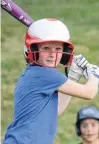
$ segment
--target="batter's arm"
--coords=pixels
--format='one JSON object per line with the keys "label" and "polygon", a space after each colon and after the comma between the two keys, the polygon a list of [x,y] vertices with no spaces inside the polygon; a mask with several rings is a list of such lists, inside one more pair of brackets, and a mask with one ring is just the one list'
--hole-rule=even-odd
{"label": "batter's arm", "polygon": [[69,104],[72,97],[73,96],[68,95],[58,92],[58,116],[61,116],[66,109],[68,105]]}

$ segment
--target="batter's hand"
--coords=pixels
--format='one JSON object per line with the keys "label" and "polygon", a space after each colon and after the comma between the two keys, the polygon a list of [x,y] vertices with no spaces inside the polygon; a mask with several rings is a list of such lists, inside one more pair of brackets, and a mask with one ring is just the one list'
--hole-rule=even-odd
{"label": "batter's hand", "polygon": [[82,75],[83,75],[83,70],[84,72],[83,68],[82,68],[77,65],[77,61],[79,61],[79,59],[83,56],[81,55],[76,55],[78,56],[74,56],[70,69],[68,76],[69,78],[75,81],[79,81]]}
{"label": "batter's hand", "polygon": [[81,54],[76,56],[75,57],[74,59],[78,66],[82,68],[83,69],[85,69],[89,64],[87,59]]}
{"label": "batter's hand", "polygon": [[89,64],[84,71],[84,75],[87,80],[89,77],[89,75],[93,74],[94,75],[99,79],[99,67],[95,65]]}

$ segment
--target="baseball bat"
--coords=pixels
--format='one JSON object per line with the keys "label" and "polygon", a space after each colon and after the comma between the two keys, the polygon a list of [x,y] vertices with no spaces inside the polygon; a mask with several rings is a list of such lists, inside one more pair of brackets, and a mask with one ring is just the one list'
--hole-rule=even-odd
{"label": "baseball bat", "polygon": [[1,0],[1,8],[3,9],[16,19],[25,25],[25,26],[29,27],[34,21],[29,15],[16,4],[12,1],[10,0]]}

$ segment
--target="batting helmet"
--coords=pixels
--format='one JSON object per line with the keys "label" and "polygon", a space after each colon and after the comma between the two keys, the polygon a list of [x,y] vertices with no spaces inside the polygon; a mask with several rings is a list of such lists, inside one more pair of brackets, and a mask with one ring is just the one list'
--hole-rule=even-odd
{"label": "batting helmet", "polygon": [[53,41],[62,42],[64,43],[64,47],[62,57],[60,63],[64,65],[66,67],[70,65],[72,61],[73,55],[73,51],[74,47],[70,40],[70,36],[68,28],[60,21],[52,18],[48,18],[46,19],[41,19],[36,21],[32,24],[31,25],[28,30],[26,34],[25,40],[24,53],[25,58],[28,64],[29,63],[37,63],[37,59],[39,58],[38,46],[37,45],[38,43],[47,42]]}
{"label": "batting helmet", "polygon": [[93,106],[88,106],[90,107],[85,107],[81,109],[80,110],[77,115],[76,128],[76,132],[78,136],[81,136],[80,126],[80,122],[85,119],[88,118],[93,118],[99,120],[99,109]]}

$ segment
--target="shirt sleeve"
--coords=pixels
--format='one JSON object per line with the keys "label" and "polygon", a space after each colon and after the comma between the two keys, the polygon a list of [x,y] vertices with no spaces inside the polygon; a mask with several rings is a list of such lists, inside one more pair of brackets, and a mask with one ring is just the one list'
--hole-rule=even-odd
{"label": "shirt sleeve", "polygon": [[51,94],[57,90],[57,88],[64,84],[68,79],[65,75],[58,70],[54,68],[48,68],[45,70],[45,74],[43,78],[43,84],[42,93],[44,94],[48,94],[46,95]]}

